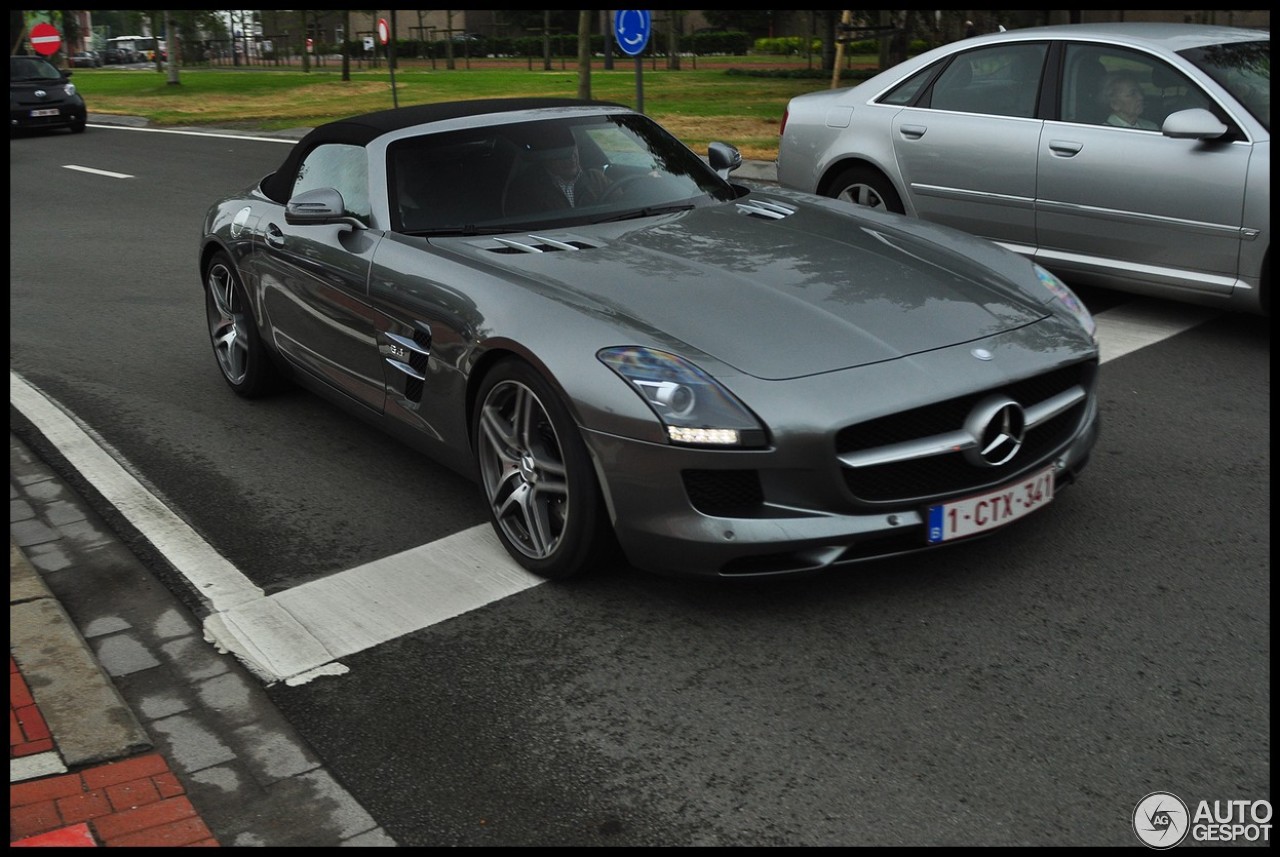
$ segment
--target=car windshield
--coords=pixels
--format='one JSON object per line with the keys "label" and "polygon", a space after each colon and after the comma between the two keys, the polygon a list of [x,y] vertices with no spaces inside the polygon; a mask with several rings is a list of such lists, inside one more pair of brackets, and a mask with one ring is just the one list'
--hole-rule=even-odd
{"label": "car windshield", "polygon": [[1196,65],[1226,89],[1269,131],[1270,127],[1270,63],[1269,40],[1211,45],[1179,52],[1183,56]]}
{"label": "car windshield", "polygon": [[57,69],[45,60],[31,57],[11,57],[10,66],[10,81],[55,80],[61,79],[62,75]]}
{"label": "car windshield", "polygon": [[731,186],[681,142],[643,115],[615,114],[515,123],[407,138],[388,146],[389,193],[396,230],[416,234],[468,234],[580,225],[662,212],[735,198]]}

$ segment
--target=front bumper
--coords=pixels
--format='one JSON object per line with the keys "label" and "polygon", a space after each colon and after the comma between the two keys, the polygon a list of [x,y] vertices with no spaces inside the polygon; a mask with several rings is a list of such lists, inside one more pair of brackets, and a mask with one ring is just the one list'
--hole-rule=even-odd
{"label": "front bumper", "polygon": [[[640,441],[601,432],[583,432],[598,471],[618,539],[631,564],[655,572],[687,576],[747,578],[810,574],[839,566],[956,544],[927,542],[927,508],[935,504],[1006,486],[1051,465],[1059,489],[1073,482],[1087,463],[1099,433],[1096,355],[1054,366],[1027,377],[976,385],[974,361],[959,361],[972,344],[918,357],[819,378],[787,382],[790,395],[777,414],[760,414],[773,433],[774,446],[761,450],[727,450],[683,447]],[[1007,395],[1032,412],[1039,401],[1063,396],[1066,389],[1076,392],[1073,407],[1029,430],[1021,454],[1002,466],[974,466],[955,452],[854,472],[839,460],[854,438],[876,437],[874,443],[901,449],[904,436],[934,437],[949,431],[956,414],[965,414],[993,395]],[[879,408],[854,416],[848,404],[864,389],[876,390]],[[1053,513],[1038,509],[1030,518]]]}
{"label": "front bumper", "polygon": [[[87,110],[84,104],[61,103],[34,107],[27,106],[19,107],[11,107],[10,116],[11,130],[20,129],[24,130],[33,129],[68,127],[84,124],[87,120]],[[34,110],[54,110],[58,111],[56,115],[42,116],[32,116]]]}
{"label": "front bumper", "polygon": [[[708,515],[691,505],[684,480],[653,472],[643,485],[633,483],[611,497],[615,531],[629,561],[637,567],[672,575],[729,578],[776,577],[818,573],[835,567],[953,545],[961,542],[927,543],[925,510],[932,502],[907,504],[900,508],[864,513],[845,513],[781,506],[760,505],[750,516]],[[1068,448],[1055,458],[1057,491],[1073,482],[1087,463],[1100,429],[1097,411]],[[633,442],[605,443],[596,437],[597,448],[618,454],[616,460],[651,461],[652,455],[642,450],[624,448]],[[805,473],[779,474],[773,477],[805,479]]]}

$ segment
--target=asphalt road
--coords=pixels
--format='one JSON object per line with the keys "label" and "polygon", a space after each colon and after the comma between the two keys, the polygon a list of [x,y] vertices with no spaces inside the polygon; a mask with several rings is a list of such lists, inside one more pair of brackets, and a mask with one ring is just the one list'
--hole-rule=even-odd
{"label": "asphalt road", "polygon": [[[1103,365],[1103,434],[1083,481],[1058,495],[1051,509],[988,540],[809,580],[736,586],[671,580],[616,566],[571,583],[534,585],[343,656],[341,673],[269,688],[271,696],[358,800],[401,845],[1133,845],[1132,809],[1149,791],[1170,790],[1188,801],[1270,798],[1269,322],[1219,315]],[[484,512],[476,487],[304,392],[249,404],[228,393],[209,352],[196,258],[201,216],[210,203],[272,170],[288,150],[281,142],[91,127],[87,133],[11,139],[11,370],[64,406],[173,513],[264,594],[285,597],[315,583],[482,528]],[[1121,295],[1085,294],[1103,319],[1134,304]],[[156,559],[157,571],[200,611],[194,589]]]}

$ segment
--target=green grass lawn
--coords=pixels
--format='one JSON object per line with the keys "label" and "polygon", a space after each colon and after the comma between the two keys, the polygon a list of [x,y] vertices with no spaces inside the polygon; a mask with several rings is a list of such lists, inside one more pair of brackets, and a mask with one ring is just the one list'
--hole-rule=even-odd
{"label": "green grass lawn", "polygon": [[[183,68],[176,86],[168,84],[168,73],[134,69],[78,69],[74,79],[92,113],[143,116],[158,126],[208,126],[270,131],[309,126],[363,112],[440,101],[517,96],[577,97],[579,79],[574,61],[554,61],[552,70],[517,59],[500,64],[474,59],[468,69],[460,58],[454,70],[446,70],[441,59],[434,70],[428,60],[402,60],[395,73],[395,103],[385,62],[378,68],[352,66],[350,80],[342,80],[340,63],[333,60],[304,74],[299,68],[240,69],[230,68]],[[798,94],[831,87],[829,76],[805,76],[806,59],[788,63],[777,58],[751,60],[740,57],[698,58],[695,69],[687,57],[679,72],[645,63],[638,82],[634,60],[616,61],[614,70],[592,68],[591,97],[636,106],[640,93],[644,110],[697,152],[705,152],[708,143],[718,139],[737,145],[747,159],[776,159],[778,127],[788,100]],[[842,84],[857,82],[851,74],[844,74]]]}

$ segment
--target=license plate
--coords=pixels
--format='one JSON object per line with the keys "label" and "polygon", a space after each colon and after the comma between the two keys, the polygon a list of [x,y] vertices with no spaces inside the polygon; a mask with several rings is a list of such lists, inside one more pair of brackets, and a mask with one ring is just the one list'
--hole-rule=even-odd
{"label": "license plate", "polygon": [[1054,498],[1054,467],[1050,467],[1016,483],[979,495],[929,507],[927,539],[929,543],[938,543],[990,531],[1023,517],[1047,504]]}
{"label": "license plate", "polygon": [[57,116],[61,112],[56,107],[51,109],[37,109],[30,112],[30,117],[40,117]]}

